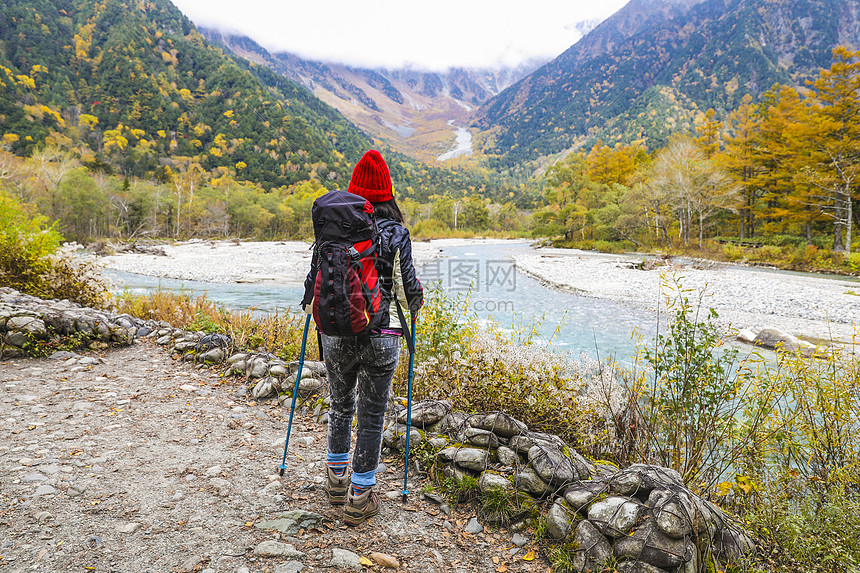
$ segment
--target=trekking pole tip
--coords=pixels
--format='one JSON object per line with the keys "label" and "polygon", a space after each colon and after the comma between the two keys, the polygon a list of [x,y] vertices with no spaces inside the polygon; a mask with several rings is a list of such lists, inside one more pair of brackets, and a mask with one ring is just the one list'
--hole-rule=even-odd
{"label": "trekking pole tip", "polygon": [[408,491],[404,489],[401,493],[402,493],[402,503],[406,503],[407,501]]}

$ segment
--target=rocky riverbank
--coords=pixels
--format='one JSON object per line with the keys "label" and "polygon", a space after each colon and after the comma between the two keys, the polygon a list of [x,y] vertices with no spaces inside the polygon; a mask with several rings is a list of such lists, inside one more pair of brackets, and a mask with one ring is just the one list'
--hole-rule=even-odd
{"label": "rocky riverbank", "polygon": [[568,249],[540,248],[531,252],[515,255],[518,270],[536,278],[548,286],[586,296],[611,300],[650,310],[660,308],[664,298],[661,288],[665,278],[676,276],[685,289],[689,289],[687,295],[692,302],[703,292],[702,305],[716,310],[724,324],[758,333],[766,329],[776,329],[814,342],[825,341],[851,342],[860,327],[860,281],[842,277],[829,277],[791,273],[698,260],[671,259],[667,260],[642,256],[601,254]]}

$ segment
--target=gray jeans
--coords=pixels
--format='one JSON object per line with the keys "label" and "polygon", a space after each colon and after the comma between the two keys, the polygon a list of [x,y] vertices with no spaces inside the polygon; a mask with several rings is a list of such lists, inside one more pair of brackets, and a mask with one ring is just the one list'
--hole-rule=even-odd
{"label": "gray jeans", "polygon": [[353,473],[360,473],[374,471],[379,462],[381,447],[384,418],[387,407],[391,382],[399,360],[401,336],[385,335],[369,338],[328,336],[323,334],[322,339],[331,401],[329,413],[328,436],[328,453],[346,453],[350,451],[352,422],[356,409],[356,389],[357,393],[357,426],[355,451],[352,460]]}

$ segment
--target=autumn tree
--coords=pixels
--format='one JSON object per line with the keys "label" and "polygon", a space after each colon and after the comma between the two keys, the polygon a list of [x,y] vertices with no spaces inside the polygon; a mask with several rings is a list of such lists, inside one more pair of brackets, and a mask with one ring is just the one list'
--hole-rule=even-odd
{"label": "autumn tree", "polygon": [[690,233],[695,220],[698,227],[698,243],[701,248],[705,229],[711,217],[719,211],[733,208],[737,196],[738,190],[729,177],[712,162],[706,158],[704,154],[690,137],[674,137],[668,147],[661,151],[655,159],[651,176],[651,184],[654,190],[670,201],[680,224],[680,237],[687,246],[690,241]]}
{"label": "autumn tree", "polygon": [[804,123],[806,139],[814,152],[812,165],[808,171],[810,183],[818,189],[823,197],[822,206],[833,222],[834,251],[851,251],[853,221],[853,201],[857,198],[860,179],[860,51],[851,51],[841,46],[833,51],[834,60],[830,68],[822,71],[817,79],[812,83],[813,93],[810,97],[809,120]]}

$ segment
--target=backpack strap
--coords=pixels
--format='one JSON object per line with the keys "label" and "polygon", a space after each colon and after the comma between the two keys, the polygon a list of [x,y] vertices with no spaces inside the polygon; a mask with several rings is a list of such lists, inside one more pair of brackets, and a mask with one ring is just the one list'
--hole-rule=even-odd
{"label": "backpack strap", "polygon": [[414,354],[415,352],[414,341],[411,336],[411,331],[407,322],[403,310],[395,293],[394,298],[404,338],[406,339],[408,349],[410,354]]}

